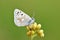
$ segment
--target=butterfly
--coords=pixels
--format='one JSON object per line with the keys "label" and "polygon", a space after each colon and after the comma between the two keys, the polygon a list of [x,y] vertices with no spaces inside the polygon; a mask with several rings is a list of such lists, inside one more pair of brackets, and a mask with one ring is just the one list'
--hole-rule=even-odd
{"label": "butterfly", "polygon": [[34,23],[35,20],[32,16],[32,18],[24,12],[22,10],[16,9],[14,11],[14,24],[15,22],[16,26],[21,27],[22,26],[26,26],[31,24]]}

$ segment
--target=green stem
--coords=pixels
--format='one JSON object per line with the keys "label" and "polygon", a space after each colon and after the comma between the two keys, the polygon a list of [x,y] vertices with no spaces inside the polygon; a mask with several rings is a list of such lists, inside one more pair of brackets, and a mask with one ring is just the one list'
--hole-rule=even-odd
{"label": "green stem", "polygon": [[31,35],[31,40],[33,40],[33,37]]}
{"label": "green stem", "polygon": [[31,40],[33,40],[35,36],[36,38],[37,34],[33,34],[35,35],[31,35]]}

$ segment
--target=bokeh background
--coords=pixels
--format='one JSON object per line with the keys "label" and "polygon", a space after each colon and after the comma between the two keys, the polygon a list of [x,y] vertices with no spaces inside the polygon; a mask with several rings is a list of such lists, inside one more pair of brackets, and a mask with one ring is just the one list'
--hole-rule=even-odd
{"label": "bokeh background", "polygon": [[0,0],[0,40],[30,40],[28,36],[26,34],[27,32],[26,27],[17,27],[14,23],[14,17],[13,19],[14,15],[14,9],[17,8],[23,11],[27,14],[31,16],[32,18],[33,15],[32,15],[34,11],[34,15],[35,15],[34,17],[36,22],[41,24],[42,25],[42,29],[44,29],[45,37],[43,38],[38,37],[40,36],[35,37],[34,40],[60,40],[60,0]]}

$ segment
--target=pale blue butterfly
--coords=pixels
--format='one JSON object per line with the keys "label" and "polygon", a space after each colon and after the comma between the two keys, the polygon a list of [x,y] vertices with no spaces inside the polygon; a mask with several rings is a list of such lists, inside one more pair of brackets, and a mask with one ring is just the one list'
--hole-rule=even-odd
{"label": "pale blue butterfly", "polygon": [[18,9],[15,9],[14,12],[14,22],[18,27],[30,25],[30,24],[34,23],[35,20],[32,16],[32,18],[22,11]]}

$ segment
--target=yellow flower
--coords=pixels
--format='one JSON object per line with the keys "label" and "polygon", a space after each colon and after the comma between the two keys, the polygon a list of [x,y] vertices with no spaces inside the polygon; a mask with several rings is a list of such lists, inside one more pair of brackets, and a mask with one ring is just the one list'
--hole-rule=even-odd
{"label": "yellow flower", "polygon": [[33,30],[28,32],[27,33],[28,36],[34,35],[35,32]]}
{"label": "yellow flower", "polygon": [[36,30],[37,24],[36,22],[34,23],[32,28],[34,29],[32,30]]}
{"label": "yellow flower", "polygon": [[32,30],[33,30],[33,24],[31,24],[30,26],[29,24],[29,29]]}
{"label": "yellow flower", "polygon": [[43,34],[42,32],[41,37],[44,37],[44,33]]}
{"label": "yellow flower", "polygon": [[42,33],[43,33],[43,32],[42,28],[39,32]]}
{"label": "yellow flower", "polygon": [[38,33],[39,36],[44,37],[44,35],[43,30],[39,30]]}
{"label": "yellow flower", "polygon": [[27,32],[27,35],[30,36],[31,35],[31,31]]}
{"label": "yellow flower", "polygon": [[34,32],[32,29],[31,34],[34,35],[35,31]]}
{"label": "yellow flower", "polygon": [[41,24],[39,24],[36,26],[36,30],[40,30],[41,28]]}
{"label": "yellow flower", "polygon": [[26,30],[30,30],[29,26],[25,27],[28,29]]}
{"label": "yellow flower", "polygon": [[37,34],[41,37],[44,37],[44,34],[42,29],[41,28],[41,24],[37,24],[36,22],[32,24],[28,26],[27,25],[27,30],[29,30],[27,33],[28,36],[31,36]]}

